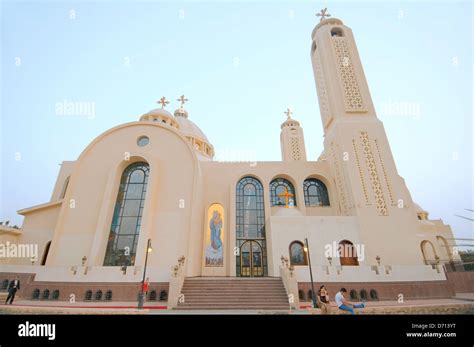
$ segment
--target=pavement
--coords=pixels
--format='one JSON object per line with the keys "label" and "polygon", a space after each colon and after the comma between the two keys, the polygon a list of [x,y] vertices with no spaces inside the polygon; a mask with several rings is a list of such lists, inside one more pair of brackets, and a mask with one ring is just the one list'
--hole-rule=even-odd
{"label": "pavement", "polygon": [[[144,309],[138,310],[136,302],[79,302],[73,303],[61,301],[42,301],[18,300],[12,305],[6,305],[0,304],[0,314],[170,314],[174,315],[179,314],[276,314],[318,314],[320,310],[312,310],[310,303],[301,303],[300,309],[296,310],[218,310],[207,309],[205,310],[168,310],[164,302],[145,303]],[[433,313],[444,313],[439,311],[440,307],[456,311],[456,308],[465,310],[467,306],[469,313],[474,313],[474,293],[465,293],[457,295],[455,298],[433,299],[407,300],[401,303],[395,300],[391,301],[372,301],[366,302],[366,307],[361,310],[355,310],[361,313],[373,313],[377,314],[398,313],[424,313],[433,311]],[[339,313],[333,302],[333,313]]]}

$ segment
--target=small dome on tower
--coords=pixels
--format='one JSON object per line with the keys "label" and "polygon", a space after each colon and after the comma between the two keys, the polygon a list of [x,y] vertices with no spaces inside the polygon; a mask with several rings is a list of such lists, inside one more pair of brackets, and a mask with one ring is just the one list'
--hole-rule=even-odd
{"label": "small dome on tower", "polygon": [[188,112],[182,107],[178,108],[178,109],[174,111],[174,116],[177,117],[181,117],[188,118]]}
{"label": "small dome on tower", "polygon": [[283,129],[285,127],[299,127],[300,125],[300,123],[296,120],[292,118],[291,117],[291,116],[293,113],[288,107],[287,111],[283,112],[287,115],[287,120],[284,121],[281,125],[281,129]]}

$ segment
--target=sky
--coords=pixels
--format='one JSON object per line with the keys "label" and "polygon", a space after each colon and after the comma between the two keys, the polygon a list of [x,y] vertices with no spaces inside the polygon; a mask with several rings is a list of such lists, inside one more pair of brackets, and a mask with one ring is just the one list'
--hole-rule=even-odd
{"label": "sky", "polygon": [[[0,178],[0,221],[7,220],[20,225],[23,218],[16,214],[17,210],[49,201],[62,160],[76,160],[83,149],[99,134],[119,124],[137,120],[144,113],[159,106],[155,102],[163,96],[172,101],[168,108],[171,112],[180,105],[176,100],[183,93],[189,100],[186,106],[190,117],[205,133],[215,148],[219,160],[234,160],[247,156],[264,161],[280,161],[280,125],[286,118],[283,112],[290,106],[304,129],[308,160],[316,160],[323,149],[323,133],[310,56],[311,32],[319,20],[314,13],[327,6],[328,12],[352,28],[378,117],[383,121],[399,173],[405,180],[414,200],[430,213],[430,219],[441,219],[452,226],[456,238],[474,238],[474,222],[456,216],[474,217],[473,213],[465,209],[474,209],[473,176],[473,55],[473,6],[471,2],[406,1],[381,4],[372,2],[262,1],[115,2],[7,1],[1,3],[1,51]],[[73,115],[61,111],[61,106],[68,102],[89,108],[89,112],[78,110]]]}

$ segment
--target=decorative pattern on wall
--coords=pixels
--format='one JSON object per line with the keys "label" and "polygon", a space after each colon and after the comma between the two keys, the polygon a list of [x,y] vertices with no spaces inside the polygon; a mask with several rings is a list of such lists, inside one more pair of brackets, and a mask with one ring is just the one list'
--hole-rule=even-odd
{"label": "decorative pattern on wall", "polygon": [[333,44],[335,51],[339,75],[343,91],[345,106],[346,111],[355,112],[365,111],[364,105],[357,79],[352,63],[349,48],[346,39],[342,37],[333,36]]}
{"label": "decorative pattern on wall", "polygon": [[361,185],[365,200],[366,205],[370,204],[367,188],[365,181],[365,177],[362,170],[356,144],[356,140],[354,138],[352,141],[353,149],[357,167],[358,167],[359,175],[361,183]]}
{"label": "decorative pattern on wall", "polygon": [[339,193],[340,204],[341,208],[341,212],[346,215],[350,215],[349,214],[351,207],[350,201],[345,182],[344,175],[341,165],[340,157],[341,153],[338,145],[332,142],[330,146],[330,154],[333,159],[337,189]]}
{"label": "decorative pattern on wall", "polygon": [[396,205],[393,195],[393,194],[386,170],[384,165],[379,147],[378,140],[376,139],[374,139],[374,141],[378,155],[378,156],[382,170],[383,175],[385,180],[387,190],[389,194],[389,197],[392,205]]}
{"label": "decorative pattern on wall", "polygon": [[388,216],[388,211],[382,189],[374,158],[371,147],[369,137],[367,132],[363,131],[360,134],[360,138],[362,143],[362,147],[366,162],[369,174],[370,179],[372,184],[372,188],[375,196],[376,207],[380,216]]}
{"label": "decorative pattern on wall", "polygon": [[328,125],[332,118],[329,111],[329,103],[325,84],[324,73],[322,69],[320,56],[318,48],[314,53],[314,71],[317,89],[318,100],[319,100],[320,111],[324,128]]}
{"label": "decorative pattern on wall", "polygon": [[290,137],[290,146],[291,156],[293,160],[297,161],[301,160],[301,149],[299,143],[299,138],[297,137]]}

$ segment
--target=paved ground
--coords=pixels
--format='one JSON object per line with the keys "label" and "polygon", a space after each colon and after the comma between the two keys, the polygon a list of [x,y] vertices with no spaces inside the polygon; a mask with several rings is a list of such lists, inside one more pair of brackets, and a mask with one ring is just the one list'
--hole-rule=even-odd
{"label": "paved ground", "polygon": [[[12,305],[4,305],[0,304],[0,314],[174,314],[292,314],[319,314],[319,310],[310,310],[310,303],[302,303],[300,310],[280,310],[276,311],[264,310],[167,310],[165,305],[159,302],[151,303],[145,303],[145,308],[142,310],[138,310],[135,302],[78,302],[74,304],[68,302],[50,301],[38,301],[18,300]],[[422,313],[455,313],[458,311],[464,313],[470,313],[474,314],[474,293],[466,293],[451,299],[440,299],[410,300],[400,304],[396,301],[387,301],[367,302],[364,310],[355,310],[360,313],[375,314],[379,314]],[[332,313],[340,313],[334,305]]]}

